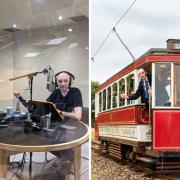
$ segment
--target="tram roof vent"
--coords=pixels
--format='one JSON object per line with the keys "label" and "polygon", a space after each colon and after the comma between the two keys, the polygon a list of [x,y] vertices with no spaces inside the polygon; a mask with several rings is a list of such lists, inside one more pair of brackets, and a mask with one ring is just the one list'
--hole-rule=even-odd
{"label": "tram roof vent", "polygon": [[180,39],[168,39],[167,42],[167,53],[180,53]]}

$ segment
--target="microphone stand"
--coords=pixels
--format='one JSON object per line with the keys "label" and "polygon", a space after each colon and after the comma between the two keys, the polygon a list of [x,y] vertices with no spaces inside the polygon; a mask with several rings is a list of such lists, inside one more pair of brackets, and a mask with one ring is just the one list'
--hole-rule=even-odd
{"label": "microphone stand", "polygon": [[[11,81],[22,78],[27,77],[28,77],[29,84],[30,94],[30,100],[27,108],[29,112],[28,116],[27,117],[27,121],[29,120],[25,126],[29,125],[28,126],[31,124],[31,128],[28,127],[26,131],[25,129],[25,132],[32,131],[29,129],[32,129],[32,120],[30,118],[30,113],[34,112],[33,111],[32,97],[33,89],[33,77],[37,75],[38,74],[43,73],[41,72],[36,72],[32,73],[21,76],[9,79]],[[30,178],[31,180],[32,172],[32,152],[30,152],[30,156],[29,171]]]}
{"label": "microphone stand", "polygon": [[32,103],[32,95],[33,81],[33,74],[32,76],[28,76],[29,83],[30,93],[30,100]]}

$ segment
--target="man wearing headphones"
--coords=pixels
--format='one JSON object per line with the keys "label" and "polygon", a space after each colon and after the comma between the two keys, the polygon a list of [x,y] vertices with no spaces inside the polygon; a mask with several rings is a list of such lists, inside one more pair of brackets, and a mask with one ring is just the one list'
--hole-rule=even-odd
{"label": "man wearing headphones", "polygon": [[73,75],[67,71],[61,71],[55,75],[57,85],[57,89],[48,97],[47,101],[49,101],[55,104],[57,109],[59,109],[59,113],[63,115],[66,118],[72,118],[76,120],[81,120],[82,116],[82,108],[83,104],[82,101],[82,97],[81,93],[79,89],[74,87],[71,87],[72,80],[76,79],[75,78],[74,75]]}
{"label": "man wearing headphones", "polygon": [[[65,120],[69,120],[67,119],[70,118],[77,120],[81,120],[82,116],[82,109],[83,105],[82,101],[82,97],[81,93],[79,89],[74,87],[71,87],[72,80],[76,79],[75,78],[74,75],[70,73],[67,71],[61,71],[55,75],[56,83],[57,83],[57,87],[53,93],[47,98],[47,101],[49,101],[55,104],[57,109],[58,109],[60,114],[63,115]],[[59,158],[66,158],[60,160],[63,161],[66,159],[70,161],[72,161],[74,157],[72,149],[65,149],[67,150],[56,151],[50,152],[52,153]]]}

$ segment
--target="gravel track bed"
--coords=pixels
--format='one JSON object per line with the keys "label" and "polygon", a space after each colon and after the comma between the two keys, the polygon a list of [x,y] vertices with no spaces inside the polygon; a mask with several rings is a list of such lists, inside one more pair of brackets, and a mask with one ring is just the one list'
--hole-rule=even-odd
{"label": "gravel track bed", "polygon": [[[91,160],[92,166],[92,180],[151,180],[156,178],[149,177],[145,177],[146,175],[145,173],[141,172],[136,172],[131,169],[126,165],[122,165],[121,163],[116,161],[111,158],[107,158],[102,156],[98,153],[93,150],[92,151],[92,162]],[[156,180],[158,180],[157,178]]]}

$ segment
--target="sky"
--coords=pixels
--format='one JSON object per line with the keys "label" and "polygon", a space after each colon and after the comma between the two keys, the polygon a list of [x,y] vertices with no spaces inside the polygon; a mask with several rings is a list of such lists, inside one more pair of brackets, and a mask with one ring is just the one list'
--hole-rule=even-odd
{"label": "sky", "polygon": [[[117,32],[121,38],[130,50],[136,59],[142,55],[151,48],[166,48],[166,43],[167,39],[180,39],[180,0],[136,0],[135,4],[131,8],[121,21],[116,27]],[[135,0],[91,0],[91,56],[94,56],[95,52],[119,19],[124,13],[127,9]],[[97,54],[94,59],[91,63],[91,79],[94,81],[98,81],[102,83],[125,67],[133,61],[127,50],[126,50],[117,37],[113,31],[103,46]]]}

